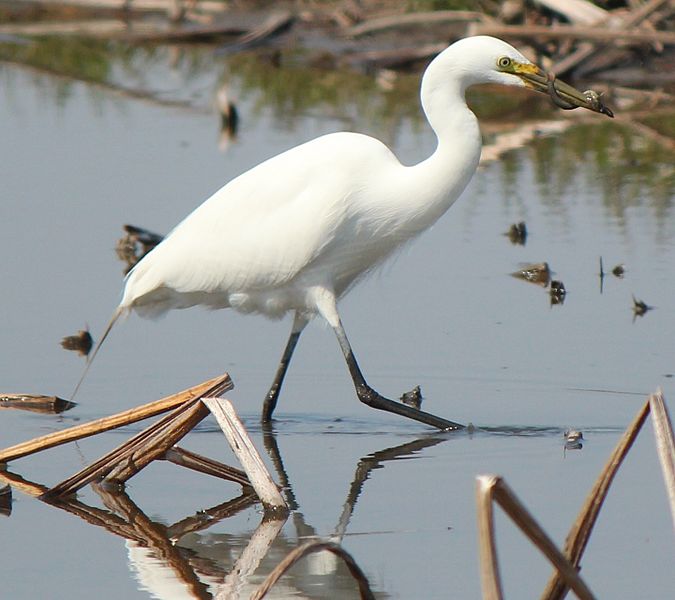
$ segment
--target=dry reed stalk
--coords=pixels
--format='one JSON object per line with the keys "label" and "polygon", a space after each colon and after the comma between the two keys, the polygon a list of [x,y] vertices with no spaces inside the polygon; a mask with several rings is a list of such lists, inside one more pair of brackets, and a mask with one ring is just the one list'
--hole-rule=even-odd
{"label": "dry reed stalk", "polygon": [[291,552],[281,561],[252,595],[249,600],[259,600],[263,598],[283,574],[287,571],[298,561],[305,556],[312,553],[324,550],[331,552],[339,557],[343,559],[350,572],[358,584],[360,596],[362,600],[375,600],[375,596],[371,590],[367,578],[350,554],[337,544],[331,542],[313,541],[305,544],[297,548]]}
{"label": "dry reed stalk", "polygon": [[203,402],[215,417],[219,425],[223,431],[231,447],[247,474],[251,484],[266,510],[287,512],[288,507],[251,440],[243,424],[239,419],[232,405],[228,400],[215,398],[202,398]]}
{"label": "dry reed stalk", "polygon": [[231,389],[233,385],[227,373],[180,392],[148,404],[87,423],[56,432],[24,442],[0,451],[0,463],[23,457],[40,451],[126,425],[163,413],[183,404],[188,400],[206,395],[219,395]]}
{"label": "dry reed stalk", "polygon": [[560,551],[501,477],[493,475],[478,476],[478,513],[480,537],[480,549],[481,563],[488,566],[481,567],[485,598],[492,600],[498,600],[502,598],[494,533],[494,526],[491,503],[496,502],[519,528],[548,559],[556,568],[567,584],[577,595],[580,600],[594,600],[595,596],[580,577],[575,568]]}
{"label": "dry reed stalk", "polygon": [[[202,409],[200,398],[192,398],[176,409],[110,452],[66,480],[56,485],[42,496],[42,500],[50,500],[54,498],[70,495],[91,482],[109,475],[114,469],[118,469],[115,474],[123,481],[148,464],[138,452],[144,448],[155,448],[155,444],[161,441],[165,436],[170,435],[175,442],[182,437],[198,422],[206,416],[207,411]],[[133,456],[137,456],[139,461],[143,463],[140,467],[129,460]],[[181,435],[173,436],[173,430],[179,428]],[[188,428],[184,427],[187,422],[193,424]],[[167,448],[163,444],[164,452]]]}
{"label": "dry reed stalk", "polygon": [[177,414],[174,413],[174,418],[152,436],[136,446],[133,451],[128,453],[124,460],[119,462],[105,477],[106,481],[122,484],[153,461],[161,457],[208,415],[208,409],[198,400],[194,400],[187,406]]}
{"label": "dry reed stalk", "polygon": [[477,503],[478,523],[480,558],[481,584],[483,595],[483,600],[502,600],[503,594],[497,556],[494,523],[494,514],[491,488],[493,484],[492,477],[488,476],[482,476],[477,479],[476,499]]}
{"label": "dry reed stalk", "polygon": [[[619,441],[587,497],[566,539],[564,550],[564,554],[575,568],[579,569],[581,560],[594,526],[613,480],[619,468],[641,429],[650,411],[650,405],[647,401],[642,407]],[[540,600],[562,600],[567,593],[568,588],[556,570],[550,578]]]}
{"label": "dry reed stalk", "polygon": [[167,451],[160,459],[166,460],[178,465],[206,474],[237,483],[244,488],[251,488],[251,484],[245,472],[239,469],[232,467],[196,453],[174,446]]}
{"label": "dry reed stalk", "polygon": [[657,393],[651,395],[649,399],[656,443],[657,450],[663,474],[666,490],[670,503],[670,507],[674,525],[675,527],[675,442],[672,425],[664,399],[662,392],[658,389]]}

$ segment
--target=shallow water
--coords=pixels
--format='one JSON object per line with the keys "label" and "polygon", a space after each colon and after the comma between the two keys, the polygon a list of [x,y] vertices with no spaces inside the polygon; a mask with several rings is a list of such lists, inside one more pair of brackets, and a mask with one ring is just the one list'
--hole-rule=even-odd
{"label": "shallow water", "polygon": [[[179,311],[156,323],[132,317],[113,331],[81,391],[76,408],[57,417],[5,410],[0,415],[1,447],[167,395],[227,370],[237,385],[229,394],[276,475],[286,478],[294,512],[249,581],[234,583],[232,573],[262,519],[256,506],[176,541],[178,558],[156,553],[15,491],[11,517],[0,517],[5,559],[0,564],[2,598],[144,598],[207,597],[225,583],[246,597],[287,552],[310,535],[339,539],[364,570],[379,598],[480,598],[474,487],[477,474],[501,473],[559,545],[613,446],[648,394],[660,386],[672,400],[675,238],[673,157],[620,124],[599,118],[536,141],[481,169],[462,198],[438,224],[343,300],[341,315],[370,384],[392,397],[421,383],[426,410],[478,427],[476,433],[441,434],[358,405],[332,332],[317,322],[303,334],[280,401],[273,436],[263,436],[257,416],[291,324],[223,312]],[[82,360],[60,348],[58,341],[88,323],[97,338],[120,297],[122,269],[113,249],[124,222],[164,233],[224,182],[261,160],[316,135],[347,127],[367,131],[387,141],[406,163],[421,159],[434,147],[431,133],[414,117],[415,98],[402,103],[371,87],[327,97],[283,96],[283,76],[235,62],[170,63],[161,54],[137,65],[115,64],[108,81],[132,84],[132,72],[162,98],[186,103],[171,107],[6,64],[0,70],[0,179],[3,193],[0,319],[2,391],[69,395],[83,368]],[[583,575],[599,598],[666,598],[674,587],[672,525],[649,424],[614,483],[583,561]],[[149,521],[167,525],[234,498],[237,488],[162,462],[134,478],[126,491]],[[498,542],[507,597],[537,597],[549,574],[549,566],[497,510]],[[10,470],[49,486],[58,482],[124,439],[137,426],[10,463]],[[269,597],[356,598],[347,570],[321,554],[295,567]],[[242,125],[237,139],[219,150],[218,117],[210,107],[215,87],[224,76],[238,102]],[[568,291],[563,305],[551,306],[547,290],[508,276],[523,265],[546,260]],[[234,464],[215,422],[207,421],[185,440],[185,447]],[[502,233],[522,219],[530,232],[525,246],[512,245]],[[564,452],[562,433],[570,427],[584,431],[584,449]],[[608,271],[618,262],[627,265],[623,280],[607,274],[600,289],[599,255]],[[656,308],[634,319],[631,294]],[[191,566],[190,585],[176,581],[176,565]],[[101,506],[101,499],[87,489],[81,500]]]}

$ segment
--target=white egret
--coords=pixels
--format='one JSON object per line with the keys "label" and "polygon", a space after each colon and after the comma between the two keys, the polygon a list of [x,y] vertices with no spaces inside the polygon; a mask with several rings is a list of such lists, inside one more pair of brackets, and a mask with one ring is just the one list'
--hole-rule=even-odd
{"label": "white egret", "polygon": [[170,310],[202,305],[214,309],[226,308],[278,318],[290,311],[294,313],[292,329],[274,379],[264,403],[263,420],[271,419],[288,365],[303,329],[316,314],[324,318],[334,331],[350,371],[359,400],[372,407],[404,416],[443,429],[460,427],[455,423],[383,397],[368,385],[360,369],[339,316],[337,301],[359,280],[401,246],[431,226],[455,202],[476,171],[481,151],[481,137],[477,119],[465,102],[465,89],[475,84],[492,83],[528,88],[547,93],[563,108],[581,107],[611,115],[592,92],[583,93],[550,77],[510,45],[498,39],[479,35],[458,41],[439,54],[427,67],[421,82],[421,104],[437,139],[437,148],[429,158],[413,166],[403,166],[383,143],[366,135],[344,132],[325,135],[293,148],[262,163],[229,182],[183,220],[172,232],[128,273],[122,299],[96,351],[120,316],[134,311],[143,317],[156,317]]}

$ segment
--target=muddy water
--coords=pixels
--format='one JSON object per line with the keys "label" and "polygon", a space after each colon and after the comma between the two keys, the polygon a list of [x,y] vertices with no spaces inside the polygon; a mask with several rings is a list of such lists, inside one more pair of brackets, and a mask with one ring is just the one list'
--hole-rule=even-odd
{"label": "muddy water", "polygon": [[[0,447],[161,397],[227,370],[238,386],[230,394],[295,509],[256,570],[249,577],[235,578],[261,536],[259,507],[250,507],[153,551],[126,537],[15,492],[11,516],[0,518],[4,559],[0,563],[2,598],[149,598],[207,597],[225,588],[245,597],[292,547],[312,536],[339,540],[363,568],[379,598],[480,598],[473,481],[481,473],[501,473],[559,545],[607,456],[649,392],[661,385],[667,398],[675,396],[673,381],[675,221],[672,155],[620,124],[600,119],[542,138],[483,168],[451,211],[431,230],[343,301],[343,320],[370,384],[393,397],[420,383],[426,410],[478,427],[475,433],[440,434],[358,405],[332,333],[318,322],[305,332],[291,367],[272,434],[264,435],[257,421],[260,407],[291,323],[194,310],[173,313],[157,323],[132,317],[113,332],[83,388],[76,408],[58,417],[5,410],[0,414]],[[244,64],[171,63],[162,55],[113,65],[106,81],[145,86],[162,102],[153,102],[7,65],[0,70],[0,178],[2,182],[0,334],[0,391],[69,395],[83,367],[82,359],[61,349],[58,340],[88,324],[97,338],[120,297],[123,267],[113,250],[125,222],[163,233],[224,182],[260,160],[322,133],[347,127],[367,131],[387,141],[407,163],[418,160],[432,149],[434,140],[417,117],[414,96],[398,99],[362,84],[362,95],[341,81],[333,98],[327,81],[314,85],[314,97],[283,90],[284,78]],[[672,526],[649,425],[614,484],[583,563],[583,575],[599,598],[665,598],[674,586]],[[160,463],[131,481],[125,507],[147,531],[158,531],[238,496],[236,487]],[[499,551],[507,597],[537,597],[549,574],[548,565],[498,512]],[[139,429],[130,428],[11,463],[10,470],[47,486],[59,481]],[[349,598],[357,595],[344,567],[319,554],[295,568],[271,597]],[[225,145],[219,137],[219,118],[211,108],[214,91],[224,76],[238,104],[242,124],[237,139]],[[544,260],[568,291],[563,304],[551,305],[549,290],[508,276],[523,265]],[[209,420],[183,442],[186,447],[229,463],[234,461],[214,423]],[[530,230],[526,245],[513,245],[502,233],[522,219]],[[571,426],[584,432],[583,450],[563,450],[563,432]],[[632,294],[656,308],[634,318]],[[93,491],[81,495],[85,503],[104,506]],[[608,272],[619,263],[626,265],[623,279]],[[601,288],[598,261],[602,255],[607,273]],[[289,88],[298,73],[284,75]]]}

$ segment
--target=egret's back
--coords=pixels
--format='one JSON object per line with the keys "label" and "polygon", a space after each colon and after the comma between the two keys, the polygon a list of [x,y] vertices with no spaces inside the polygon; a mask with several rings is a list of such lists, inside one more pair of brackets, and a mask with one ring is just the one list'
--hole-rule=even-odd
{"label": "egret's back", "polygon": [[352,279],[369,266],[364,259],[354,261],[355,255],[364,250],[371,235],[367,230],[369,208],[364,200],[378,183],[373,174],[386,175],[386,171],[402,168],[392,153],[377,140],[360,134],[340,133],[320,137],[264,162],[228,183],[183,220],[163,241],[137,264],[128,276],[121,305],[122,310],[134,309],[143,316],[159,316],[168,310],[201,304],[214,308],[234,307],[276,316],[303,303],[302,290],[322,277],[328,284],[340,279]]}

